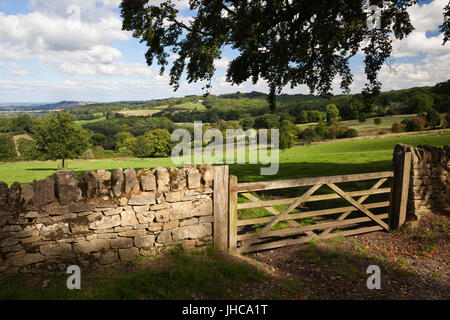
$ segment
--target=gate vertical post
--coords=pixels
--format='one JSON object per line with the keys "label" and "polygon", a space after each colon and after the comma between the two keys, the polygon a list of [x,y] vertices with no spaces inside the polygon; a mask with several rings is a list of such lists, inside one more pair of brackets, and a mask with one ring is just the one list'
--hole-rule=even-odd
{"label": "gate vertical post", "polygon": [[237,247],[237,198],[238,194],[235,190],[238,184],[238,180],[236,176],[232,175],[229,179],[229,224],[228,233],[229,231],[228,240],[229,240],[228,247],[230,252],[235,252]]}
{"label": "gate vertical post", "polygon": [[218,250],[225,251],[228,249],[228,204],[229,182],[229,166],[215,166],[214,188],[214,192],[213,196],[214,202],[214,218],[213,227],[214,245]]}
{"label": "gate vertical post", "polygon": [[389,214],[389,224],[391,229],[398,229],[403,225],[406,219],[407,205],[408,200],[411,164],[412,157],[411,152],[403,152],[394,154],[394,175],[391,193],[391,200]]}

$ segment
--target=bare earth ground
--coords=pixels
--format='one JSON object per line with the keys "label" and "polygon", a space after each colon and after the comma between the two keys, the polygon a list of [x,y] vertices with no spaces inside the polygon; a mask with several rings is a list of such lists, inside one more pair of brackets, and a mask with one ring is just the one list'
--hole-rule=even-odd
{"label": "bare earth ground", "polygon": [[[243,299],[409,299],[450,299],[450,278],[449,257],[450,217],[443,215],[431,215],[423,218],[418,228],[413,230],[405,228],[395,232],[376,232],[350,237],[333,239],[249,254],[250,260],[255,260],[267,270],[273,273],[274,277],[262,284],[248,284],[239,295]],[[367,279],[370,275],[366,272],[368,265],[378,265],[381,270],[381,289],[368,290],[366,283]]]}

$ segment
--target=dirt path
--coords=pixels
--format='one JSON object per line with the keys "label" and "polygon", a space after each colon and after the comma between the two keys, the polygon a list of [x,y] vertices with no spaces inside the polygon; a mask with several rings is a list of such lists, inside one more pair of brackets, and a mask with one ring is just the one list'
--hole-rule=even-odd
{"label": "dirt path", "polygon": [[[275,275],[274,279],[262,285],[250,285],[242,290],[241,297],[249,299],[441,299],[450,299],[450,270],[449,266],[450,232],[449,216],[426,216],[416,230],[405,230],[389,233],[380,231],[363,235],[333,239],[250,254],[249,258],[263,265]],[[381,289],[368,290],[366,282],[369,276],[366,272],[369,265],[378,265],[381,270]]]}

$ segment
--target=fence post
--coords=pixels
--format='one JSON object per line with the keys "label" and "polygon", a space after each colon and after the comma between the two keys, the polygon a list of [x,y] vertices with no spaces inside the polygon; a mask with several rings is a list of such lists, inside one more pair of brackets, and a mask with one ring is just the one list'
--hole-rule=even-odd
{"label": "fence post", "polygon": [[228,238],[229,242],[228,247],[231,252],[235,252],[237,245],[237,200],[238,192],[234,191],[238,184],[238,180],[236,176],[230,176],[229,181],[229,219]]}
{"label": "fence post", "polygon": [[215,166],[214,189],[214,221],[213,226],[214,242],[214,246],[218,249],[225,252],[228,248],[228,204],[229,182],[229,166]]}
{"label": "fence post", "polygon": [[400,153],[394,154],[394,177],[391,192],[391,198],[389,216],[389,224],[391,229],[398,229],[403,225],[406,219],[407,204],[408,200],[411,163],[411,152],[402,152]]}

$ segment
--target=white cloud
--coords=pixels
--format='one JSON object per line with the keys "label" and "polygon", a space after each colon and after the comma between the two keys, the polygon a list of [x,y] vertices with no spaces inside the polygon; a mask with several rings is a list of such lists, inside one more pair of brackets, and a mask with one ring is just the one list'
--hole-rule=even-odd
{"label": "white cloud", "polygon": [[[129,32],[122,31],[122,23],[120,17],[110,9],[119,5],[121,1],[103,1],[103,6],[98,6],[99,1],[63,0],[58,2],[47,0],[34,0],[29,4],[35,11],[27,14],[7,15],[0,13],[0,59],[14,60],[33,59],[61,72],[80,75],[149,75],[150,71],[146,65],[135,63],[128,64],[119,62],[123,55],[119,50],[111,46],[113,40],[128,40],[132,37]],[[76,6],[80,9],[79,14],[80,19],[71,17],[72,11],[66,11],[69,6]],[[24,71],[19,72],[15,71],[14,75],[24,74]]]}
{"label": "white cloud", "polygon": [[415,5],[408,9],[412,23],[415,29],[407,38],[400,40],[394,40],[393,45],[395,58],[416,56],[421,53],[429,54],[430,53],[445,53],[450,51],[449,46],[443,46],[443,34],[438,34],[434,36],[427,37],[427,32],[435,32],[439,31],[439,27],[443,21],[443,9],[449,2],[445,0],[435,0],[428,4]]}
{"label": "white cloud", "polygon": [[[1,75],[13,80],[0,80],[0,96],[11,96],[16,90],[22,96],[29,96],[42,101],[50,101],[63,99],[108,100],[134,100],[170,97],[201,93],[202,83],[192,84],[182,81],[179,90],[175,93],[169,85],[170,80],[167,74],[161,76],[148,67],[145,63],[125,63],[128,53],[113,47],[114,40],[131,40],[131,33],[122,31],[122,22],[116,10],[120,4],[121,0],[31,0],[29,6],[33,11],[26,14],[6,15],[0,12],[0,59],[5,59],[5,63],[0,62]],[[387,65],[380,72],[379,78],[383,83],[383,90],[400,89],[416,86],[431,85],[448,79],[450,72],[450,45],[442,46],[442,35],[428,36],[430,32],[436,32],[442,21],[442,12],[447,0],[435,0],[430,3],[410,8],[411,19],[416,29],[410,36],[400,41],[394,40],[394,56],[393,65],[396,71],[391,71]],[[213,93],[226,93],[240,91],[259,91],[268,92],[268,84],[264,81],[259,81],[255,86],[250,80],[238,86],[232,86],[223,76],[223,69],[227,68],[231,57],[225,56],[214,62],[219,74],[213,81]],[[20,81],[22,76],[32,74],[38,69],[39,74],[45,76],[50,69],[62,74],[63,81],[49,80]],[[353,93],[360,92],[366,82],[362,66],[358,65],[354,70],[354,83],[351,88]],[[288,86],[282,92],[287,93],[309,93],[309,89],[304,85],[291,90]],[[38,64],[37,68],[30,69],[17,62],[28,59]],[[174,1],[179,10],[189,9],[189,0]],[[338,78],[333,83],[334,93],[341,93]],[[187,25],[193,18],[180,15],[181,18]],[[179,56],[174,53],[168,60],[173,61]],[[156,6],[164,0],[149,1]],[[120,81],[108,81],[104,79],[120,79]],[[112,76],[121,76],[127,78],[112,78]],[[140,52],[140,56],[144,57],[144,52]]]}
{"label": "white cloud", "polygon": [[6,16],[0,12],[0,29],[3,31],[0,34],[0,41],[20,45],[23,49],[31,51],[33,53],[41,53],[46,51],[88,50],[93,46],[101,44],[105,45],[109,43],[113,40],[129,40],[129,35],[121,30],[121,20],[117,17],[101,18],[95,23],[85,23],[75,24],[71,21],[61,17],[57,18],[45,15],[39,12],[33,12],[26,15],[12,15]]}
{"label": "white cloud", "polygon": [[230,62],[228,58],[227,57],[223,57],[220,59],[215,61],[215,67],[218,68],[222,68],[227,69],[229,65]]}

